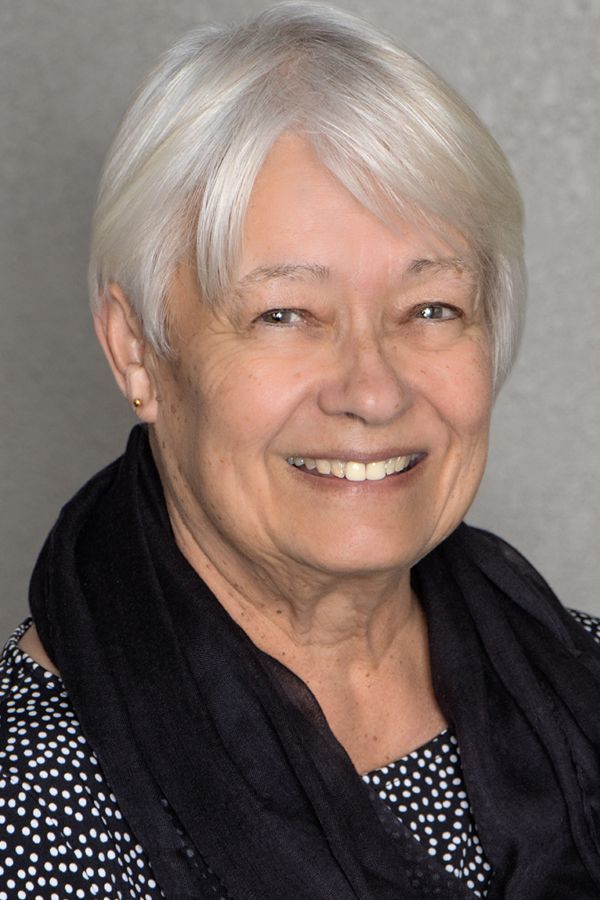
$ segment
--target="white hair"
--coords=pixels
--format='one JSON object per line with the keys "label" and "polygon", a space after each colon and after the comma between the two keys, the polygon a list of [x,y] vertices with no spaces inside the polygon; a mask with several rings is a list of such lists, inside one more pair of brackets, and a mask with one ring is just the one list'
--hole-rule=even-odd
{"label": "white hair", "polygon": [[360,20],[333,8],[297,2],[274,6],[241,26],[206,26],[193,31],[165,55],[145,83],[125,117],[106,160],[94,219],[89,286],[94,308],[103,302],[109,282],[119,282],[140,318],[147,341],[160,353],[169,352],[164,299],[177,265],[186,257],[194,259],[202,301],[214,304],[230,289],[240,250],[243,224],[253,184],[270,148],[283,132],[295,131],[308,137],[321,161],[361,203],[384,219],[392,213],[418,218],[465,239],[481,266],[481,296],[492,344],[495,380],[498,387],[512,366],[521,334],[525,294],[521,198],[504,154],[473,112],[429,67]]}

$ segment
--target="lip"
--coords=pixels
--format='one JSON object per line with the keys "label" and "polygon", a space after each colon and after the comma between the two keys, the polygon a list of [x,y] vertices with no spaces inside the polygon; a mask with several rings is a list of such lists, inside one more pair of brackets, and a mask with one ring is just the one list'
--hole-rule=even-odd
{"label": "lip", "polygon": [[[401,485],[415,477],[414,473],[421,471],[423,464],[428,456],[426,452],[421,451],[411,454],[414,460],[408,467],[398,472],[387,475],[383,478],[369,479],[357,479],[345,477],[337,477],[332,474],[323,474],[314,469],[309,469],[291,463],[290,468],[299,476],[308,480],[304,483],[318,484],[323,487],[328,487],[333,490],[341,489],[345,492],[354,490],[363,491],[377,491],[389,489],[394,485]],[[345,460],[345,462],[376,462],[380,461],[378,457],[367,457],[363,454],[361,459],[355,459]],[[410,454],[402,454],[406,456]]]}
{"label": "lip", "polygon": [[338,450],[313,452],[293,453],[288,454],[286,459],[294,458],[339,460],[345,462],[352,461],[367,464],[371,462],[377,462],[392,458],[403,456],[419,456],[419,461],[427,455],[427,451],[420,449],[386,449],[368,453],[351,451],[346,448],[342,451]]}

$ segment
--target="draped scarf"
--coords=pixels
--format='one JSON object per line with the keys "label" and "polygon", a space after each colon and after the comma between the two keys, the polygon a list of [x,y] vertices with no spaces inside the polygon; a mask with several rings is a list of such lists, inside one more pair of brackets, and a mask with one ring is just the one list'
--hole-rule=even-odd
{"label": "draped scarf", "polygon": [[[78,718],[133,833],[150,859],[156,878],[167,898],[215,897],[207,872],[236,900],[433,900],[467,900],[473,894],[430,855],[361,779],[330,728],[313,694],[297,676],[253,644],[187,562],[175,543],[146,430],[139,425],[132,431],[125,455],[94,477],[63,509],[42,550],[32,577],[29,602],[43,645],[59,669]],[[583,900],[600,897],[600,651],[590,635],[565,611],[544,581],[517,552],[494,535],[462,525],[413,569],[413,585],[427,616],[435,696],[458,737],[465,781],[482,843],[494,870],[489,900]]]}

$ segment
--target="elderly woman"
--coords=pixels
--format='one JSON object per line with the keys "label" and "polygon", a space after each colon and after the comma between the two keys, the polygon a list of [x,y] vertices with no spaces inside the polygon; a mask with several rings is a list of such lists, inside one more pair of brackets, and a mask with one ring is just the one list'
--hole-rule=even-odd
{"label": "elderly woman", "polygon": [[119,387],[139,418],[123,457],[92,479],[63,510],[40,556],[31,585],[32,620],[15,633],[4,654],[1,897],[231,897],[237,900],[344,900],[483,897],[534,900],[600,896],[599,622],[565,610],[527,562],[498,538],[460,524],[483,476],[492,403],[518,345],[524,291],[520,200],[506,160],[478,119],[427,67],[361,23],[332,10],[296,4],[272,9],[241,28],[201,28],[168,53],[129,110],[107,160],[95,218],[90,277],[97,333]]}

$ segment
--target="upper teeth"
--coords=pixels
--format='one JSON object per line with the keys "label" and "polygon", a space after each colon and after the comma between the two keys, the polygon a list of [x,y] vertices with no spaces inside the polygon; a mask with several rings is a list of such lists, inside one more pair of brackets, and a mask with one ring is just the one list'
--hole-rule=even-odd
{"label": "upper teeth", "polygon": [[304,467],[311,471],[315,469],[321,474],[334,476],[357,482],[368,480],[382,480],[388,475],[400,472],[407,468],[411,462],[415,460],[415,455],[404,455],[367,463],[352,461],[344,461],[336,459],[322,459],[303,457],[288,457],[288,463],[297,467]]}

